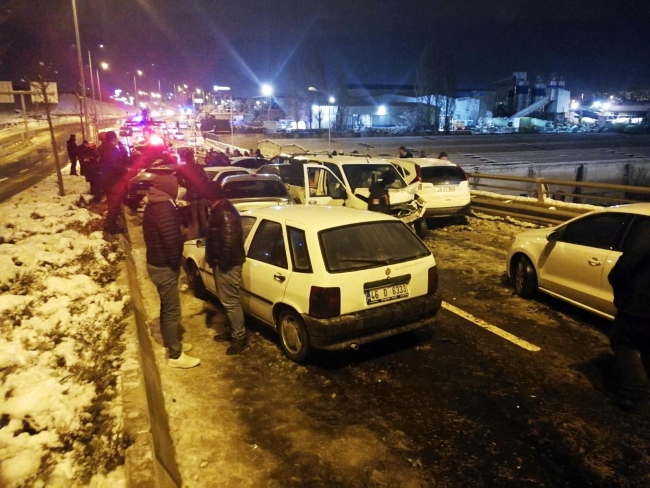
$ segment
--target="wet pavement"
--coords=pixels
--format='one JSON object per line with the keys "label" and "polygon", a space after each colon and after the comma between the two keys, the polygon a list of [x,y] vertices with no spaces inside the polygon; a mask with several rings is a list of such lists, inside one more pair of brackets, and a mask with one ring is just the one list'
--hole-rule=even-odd
{"label": "wet pavement", "polygon": [[[513,295],[509,286],[503,282],[504,260],[511,236],[522,228],[472,217],[467,224],[442,223],[429,232],[426,240],[439,264],[441,291],[444,301],[542,348],[537,352],[528,351],[449,311],[441,309],[434,327],[366,345],[355,352],[317,353],[309,364],[301,367],[285,358],[278,348],[274,332],[255,322],[247,321],[251,345],[241,356],[225,356],[226,345],[213,342],[212,335],[223,328],[224,314],[217,303],[198,300],[187,291],[182,292],[184,339],[194,345],[192,353],[203,361],[197,369],[179,371],[165,366],[161,347],[157,355],[167,411],[184,486],[354,487],[609,486],[650,486],[649,420],[622,412],[612,402],[608,388],[613,381],[611,355],[604,332],[609,324],[549,298],[527,301]],[[157,297],[144,269],[144,248],[137,216],[128,217],[133,248],[154,340],[160,341],[157,325]]]}

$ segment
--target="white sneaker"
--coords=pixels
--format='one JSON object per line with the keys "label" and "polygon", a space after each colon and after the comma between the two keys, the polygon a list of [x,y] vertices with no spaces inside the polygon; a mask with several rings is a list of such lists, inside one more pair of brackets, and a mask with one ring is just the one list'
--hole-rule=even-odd
{"label": "white sneaker", "polygon": [[168,364],[170,367],[186,369],[192,368],[198,366],[200,363],[200,359],[193,357],[187,355],[182,352],[180,357],[176,359],[168,359]]}
{"label": "white sneaker", "polygon": [[[193,345],[190,343],[182,343],[182,352],[188,352],[193,349]],[[162,348],[164,356],[168,357],[169,353],[168,348],[167,348],[163,346]]]}

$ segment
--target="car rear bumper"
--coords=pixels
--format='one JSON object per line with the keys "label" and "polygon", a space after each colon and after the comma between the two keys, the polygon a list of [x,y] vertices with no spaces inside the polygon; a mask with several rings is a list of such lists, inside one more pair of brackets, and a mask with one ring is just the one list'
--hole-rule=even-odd
{"label": "car rear bumper", "polygon": [[439,310],[441,305],[441,299],[438,295],[434,294],[414,298],[356,313],[348,314],[330,319],[317,319],[305,314],[301,315],[309,332],[311,345],[315,348],[326,350],[339,350],[349,348],[354,344],[360,345],[426,326],[432,321]]}
{"label": "car rear bumper", "polygon": [[471,206],[470,204],[454,207],[430,208],[426,208],[424,215],[425,218],[441,217],[458,216],[465,215],[469,213]]}

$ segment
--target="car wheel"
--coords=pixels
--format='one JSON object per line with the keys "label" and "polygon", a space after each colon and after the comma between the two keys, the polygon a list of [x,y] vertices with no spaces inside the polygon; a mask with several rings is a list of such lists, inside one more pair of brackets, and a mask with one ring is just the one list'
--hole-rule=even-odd
{"label": "car wheel", "polygon": [[517,259],[514,270],[513,279],[514,288],[517,295],[523,298],[531,298],[536,294],[538,286],[537,276],[532,262],[526,257],[522,256]]}
{"label": "car wheel", "polygon": [[426,219],[422,218],[421,218],[414,222],[414,226],[416,235],[422,239],[424,239],[425,236],[428,228]]}
{"label": "car wheel", "polygon": [[190,287],[192,290],[195,297],[201,299],[206,299],[207,293],[205,286],[203,282],[198,268],[194,262],[188,261],[187,268],[186,272],[188,279]]}
{"label": "car wheel", "polygon": [[301,317],[293,310],[286,309],[281,311],[278,320],[278,330],[280,342],[280,346],[284,354],[290,359],[295,362],[300,363],[304,362],[310,351],[310,340],[308,332]]}

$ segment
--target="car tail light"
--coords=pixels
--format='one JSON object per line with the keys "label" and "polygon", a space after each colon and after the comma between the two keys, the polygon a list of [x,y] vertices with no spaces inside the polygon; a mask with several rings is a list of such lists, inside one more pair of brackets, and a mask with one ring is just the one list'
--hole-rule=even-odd
{"label": "car tail light", "polygon": [[422,182],[422,176],[421,169],[420,165],[415,164],[416,176],[416,180],[420,182]]}
{"label": "car tail light", "polygon": [[311,288],[309,304],[309,315],[316,318],[330,318],[340,316],[340,310],[341,300],[339,287],[330,287],[326,288],[313,286]]}
{"label": "car tail light", "polygon": [[427,294],[435,294],[438,289],[438,271],[437,266],[434,266],[428,269],[428,289]]}

